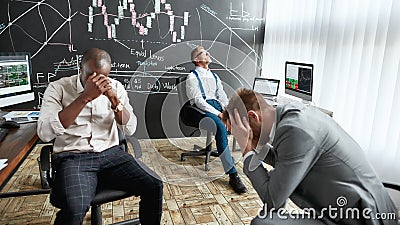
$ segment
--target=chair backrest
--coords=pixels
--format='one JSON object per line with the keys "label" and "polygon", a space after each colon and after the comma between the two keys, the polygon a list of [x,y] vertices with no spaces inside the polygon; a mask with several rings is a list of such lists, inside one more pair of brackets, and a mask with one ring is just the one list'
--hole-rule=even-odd
{"label": "chair backrest", "polygon": [[201,118],[201,114],[197,111],[200,110],[195,106],[190,105],[190,102],[186,92],[186,82],[187,76],[182,76],[178,78],[178,83],[177,87],[178,95],[180,106],[179,117],[181,121],[184,125],[198,128],[199,124],[198,122]]}
{"label": "chair backrest", "polygon": [[177,87],[178,93],[179,102],[181,107],[186,103],[189,101],[189,100],[186,93],[186,81],[187,77],[186,75],[184,76],[180,76],[178,79],[178,83]]}
{"label": "chair backrest", "polygon": [[[400,218],[400,184],[391,183],[387,182],[383,182],[383,186],[387,189],[389,194],[396,206],[398,210],[398,215]],[[400,225],[400,220],[399,223]]]}
{"label": "chair backrest", "polygon": [[128,146],[126,138],[123,132],[119,129],[118,130],[118,134],[119,144],[123,149],[123,150],[127,152],[128,150]]}

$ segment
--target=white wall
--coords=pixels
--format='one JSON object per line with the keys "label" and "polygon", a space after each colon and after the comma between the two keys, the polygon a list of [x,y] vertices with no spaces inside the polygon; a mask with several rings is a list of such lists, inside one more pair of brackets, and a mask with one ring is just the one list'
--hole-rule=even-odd
{"label": "white wall", "polygon": [[385,180],[400,182],[400,116],[400,1],[396,0],[323,0],[268,0],[265,37],[263,57],[263,76],[281,79],[280,93],[284,93],[284,61],[294,61],[314,63],[314,75],[313,100],[316,105],[333,111],[335,120],[356,139],[365,151],[371,162],[381,177]]}

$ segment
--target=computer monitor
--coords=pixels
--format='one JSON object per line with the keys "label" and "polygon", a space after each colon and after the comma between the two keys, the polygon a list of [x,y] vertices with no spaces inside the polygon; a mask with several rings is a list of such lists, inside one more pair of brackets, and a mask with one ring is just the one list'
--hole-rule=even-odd
{"label": "computer monitor", "polygon": [[20,52],[16,53],[0,53],[0,108],[34,100],[33,86],[31,80],[32,70],[31,66],[30,53],[24,52]]}
{"label": "computer monitor", "polygon": [[285,62],[285,93],[302,99],[306,101],[312,101],[313,74],[313,64],[300,63],[296,62]]}

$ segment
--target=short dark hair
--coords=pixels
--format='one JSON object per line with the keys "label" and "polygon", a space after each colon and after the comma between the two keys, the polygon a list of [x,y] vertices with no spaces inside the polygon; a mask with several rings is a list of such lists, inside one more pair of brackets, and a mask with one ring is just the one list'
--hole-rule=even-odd
{"label": "short dark hair", "polygon": [[258,93],[252,90],[243,88],[239,88],[236,92],[231,98],[228,105],[226,106],[224,111],[223,112],[223,120],[225,123],[228,118],[229,120],[229,113],[233,114],[235,107],[238,111],[241,118],[242,117],[246,116],[247,118],[247,113],[249,110],[253,110],[257,111],[261,108],[267,107],[268,106],[265,102],[265,107],[262,103],[260,108],[260,104],[262,101],[263,97]]}

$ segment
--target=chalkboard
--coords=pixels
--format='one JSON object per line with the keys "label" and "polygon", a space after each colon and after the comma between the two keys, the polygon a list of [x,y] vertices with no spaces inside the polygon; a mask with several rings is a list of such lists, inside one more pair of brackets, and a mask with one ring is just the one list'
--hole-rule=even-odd
{"label": "chalkboard", "polygon": [[[85,50],[92,47],[102,48],[109,52],[113,60],[110,76],[122,82],[127,90],[132,104],[139,121],[136,135],[141,138],[152,138],[175,137],[183,135],[176,122],[179,109],[176,86],[177,77],[187,75],[194,67],[190,60],[190,52],[197,45],[203,45],[211,53],[213,62],[212,66],[224,82],[225,89],[231,94],[237,87],[249,87],[254,77],[260,74],[265,25],[266,1],[208,0],[121,0],[117,1],[93,0],[39,0],[33,1],[12,0],[0,2],[0,52],[30,52],[32,57],[33,77],[33,84],[36,97],[35,101],[14,106],[14,108],[40,108],[41,100],[48,83],[62,77],[78,74],[80,58]],[[166,122],[160,120],[170,117]]]}

